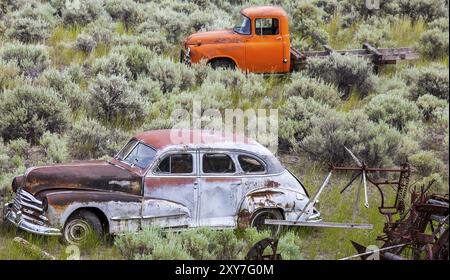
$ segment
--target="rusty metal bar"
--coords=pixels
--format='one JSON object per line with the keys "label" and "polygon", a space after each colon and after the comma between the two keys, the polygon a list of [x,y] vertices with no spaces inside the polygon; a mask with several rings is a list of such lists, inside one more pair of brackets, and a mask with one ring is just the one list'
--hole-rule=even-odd
{"label": "rusty metal bar", "polygon": [[373,229],[373,224],[368,224],[346,223],[324,222],[302,222],[292,221],[282,220],[266,219],[264,224],[274,225],[295,226],[315,227],[328,228],[337,228],[358,229],[365,229],[369,230]]}

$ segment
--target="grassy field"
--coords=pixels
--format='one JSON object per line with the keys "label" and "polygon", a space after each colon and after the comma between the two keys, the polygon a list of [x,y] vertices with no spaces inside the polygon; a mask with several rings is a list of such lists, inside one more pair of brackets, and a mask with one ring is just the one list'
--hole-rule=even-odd
{"label": "grassy field", "polygon": [[[279,155],[283,163],[302,179],[310,194],[314,193],[327,174],[326,163],[332,160],[347,163],[352,162],[339,153],[347,145],[366,161],[377,166],[396,166],[407,160],[413,165],[414,178],[437,178],[435,192],[448,194],[448,133],[449,129],[448,112],[448,3],[443,0],[426,0],[423,7],[417,0],[410,7],[399,0],[394,0],[373,15],[353,0],[322,1],[310,0],[276,1],[254,0],[233,2],[217,0],[174,1],[166,0],[143,1],[93,0],[79,9],[70,9],[53,1],[38,1],[33,5],[24,1],[6,1],[0,3],[0,193],[11,199],[11,179],[32,166],[112,156],[133,134],[146,130],[171,127],[170,115],[176,109],[192,110],[192,100],[200,100],[206,109],[279,109]],[[253,75],[231,70],[215,70],[203,65],[184,66],[178,63],[183,40],[191,33],[232,27],[242,7],[268,4],[283,5],[289,15],[292,46],[302,50],[321,50],[324,43],[337,50],[361,47],[362,43],[369,42],[378,47],[413,47],[420,56],[419,60],[384,66],[376,76],[369,62],[352,58],[339,57],[326,60],[329,64],[318,74],[313,71],[325,66],[314,60],[299,73],[283,75]],[[304,228],[286,229],[285,237],[293,232],[299,241],[289,243],[293,251],[301,253],[290,255],[304,259],[338,259],[355,253],[350,240],[366,245],[381,245],[374,240],[382,231],[385,220],[378,212],[379,194],[369,186],[370,209],[366,209],[361,201],[355,222],[374,224],[374,230],[355,230]],[[14,244],[13,237],[20,236],[60,259],[67,259],[72,252],[56,238],[41,237],[19,231],[0,222],[0,259],[35,259],[40,257]],[[350,178],[351,174],[335,175],[320,198],[320,211],[325,222],[351,222],[357,184],[341,195],[339,191]],[[124,258],[112,239],[104,244],[94,240],[80,249],[81,259],[117,259]]]}

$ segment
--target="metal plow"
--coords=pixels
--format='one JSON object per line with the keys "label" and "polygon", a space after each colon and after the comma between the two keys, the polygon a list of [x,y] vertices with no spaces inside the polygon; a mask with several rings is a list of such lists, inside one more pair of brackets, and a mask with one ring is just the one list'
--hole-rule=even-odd
{"label": "metal plow", "polygon": [[[381,199],[378,208],[379,212],[387,218],[382,234],[376,240],[384,242],[380,248],[373,246],[367,247],[351,241],[358,254],[344,258],[343,260],[356,258],[367,259],[387,259],[391,260],[412,259],[448,259],[448,229],[449,197],[435,194],[429,194],[430,189],[435,182],[431,181],[427,186],[421,186],[419,191],[416,185],[411,192],[408,208],[405,200],[410,188],[410,181],[411,169],[408,163],[403,164],[398,168],[389,168],[369,167],[355,156],[350,150],[344,147],[355,162],[357,166],[338,166],[330,165],[330,171],[320,187],[294,221],[266,219],[265,223],[269,225],[296,226],[331,228],[364,229],[374,229],[372,224],[359,224],[353,223],[360,204],[360,195],[363,191],[364,201],[363,205],[369,209],[368,187],[373,186],[378,190]],[[340,192],[342,193],[349,189],[355,181],[359,181],[354,204],[351,223],[342,223],[315,221],[303,221],[302,216],[312,212],[320,195],[328,183],[333,173],[338,171],[353,172],[353,176]],[[388,199],[387,191],[393,191],[395,198]],[[399,218],[394,220],[395,214],[399,214]]]}

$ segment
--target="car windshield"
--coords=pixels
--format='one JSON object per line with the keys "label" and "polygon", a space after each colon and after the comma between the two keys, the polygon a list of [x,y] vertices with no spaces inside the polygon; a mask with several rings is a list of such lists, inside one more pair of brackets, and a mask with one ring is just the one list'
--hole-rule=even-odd
{"label": "car windshield", "polygon": [[243,15],[242,14],[238,21],[236,26],[232,29],[237,33],[240,34],[247,35],[251,34],[251,23],[250,19]]}
{"label": "car windshield", "polygon": [[147,168],[151,161],[154,159],[156,152],[154,149],[146,145],[135,140],[131,140],[131,141],[127,143],[123,149],[119,152],[116,158],[123,161],[132,166],[137,166],[143,169]]}

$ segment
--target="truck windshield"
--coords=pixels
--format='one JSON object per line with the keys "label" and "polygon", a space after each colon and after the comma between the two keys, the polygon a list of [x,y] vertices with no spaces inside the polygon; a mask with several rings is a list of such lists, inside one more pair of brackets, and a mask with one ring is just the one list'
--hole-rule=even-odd
{"label": "truck windshield", "polygon": [[251,34],[251,20],[247,17],[241,14],[241,16],[238,21],[236,26],[233,28],[234,32],[238,33],[239,34],[247,35]]}
{"label": "truck windshield", "polygon": [[132,140],[126,144],[124,148],[120,151],[116,158],[132,166],[137,166],[143,169],[147,168],[148,166],[155,157],[156,151],[150,147],[136,140]]}

